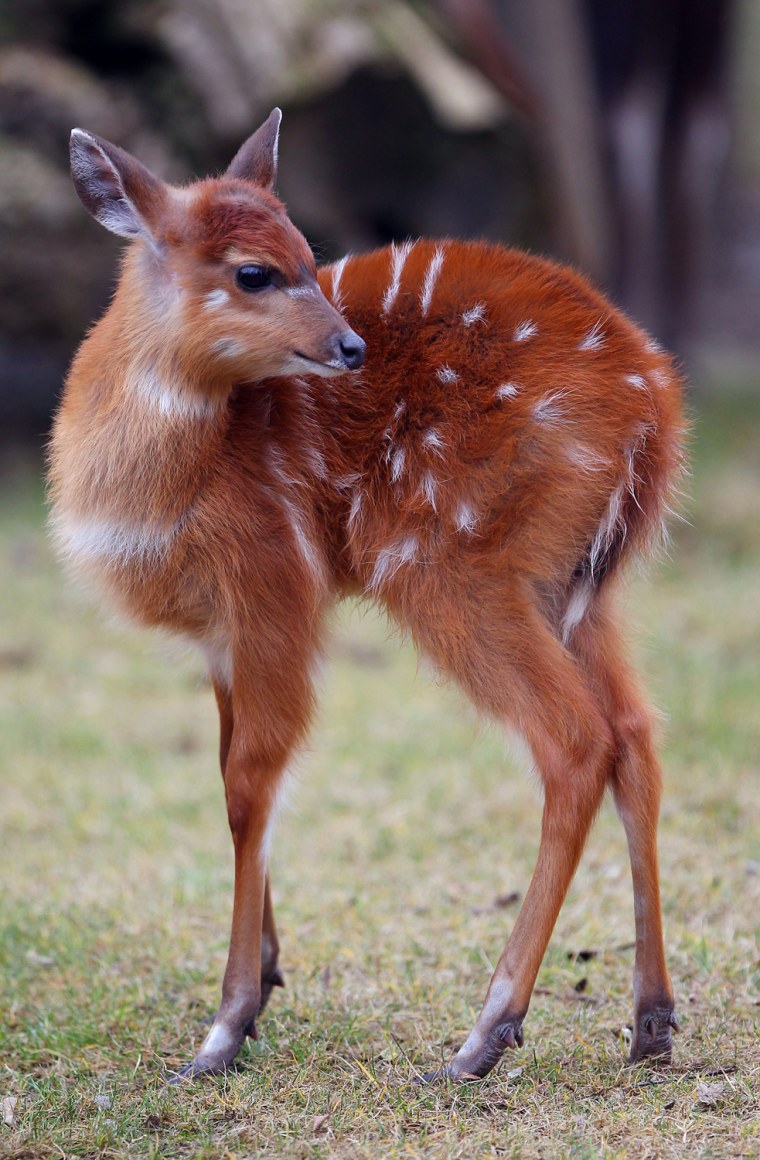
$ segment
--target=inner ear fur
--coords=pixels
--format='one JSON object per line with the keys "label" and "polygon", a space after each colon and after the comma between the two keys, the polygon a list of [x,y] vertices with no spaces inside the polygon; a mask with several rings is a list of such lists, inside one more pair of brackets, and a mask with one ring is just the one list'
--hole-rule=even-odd
{"label": "inner ear fur", "polygon": [[81,129],[74,129],[71,134],[70,149],[72,179],[79,197],[86,209],[106,228],[120,236],[130,238],[142,236],[155,241],[160,218],[167,201],[167,187],[131,154],[101,137]]}

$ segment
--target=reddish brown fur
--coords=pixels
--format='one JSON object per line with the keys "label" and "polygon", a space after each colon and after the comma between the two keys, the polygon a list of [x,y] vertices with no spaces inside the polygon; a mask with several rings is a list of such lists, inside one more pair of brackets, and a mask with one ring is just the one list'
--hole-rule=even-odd
{"label": "reddish brown fur", "polygon": [[[486,1073],[507,1045],[517,1045],[538,966],[606,785],[611,785],[628,833],[637,901],[636,1018],[632,1056],[668,1055],[674,1010],[662,945],[656,847],[660,778],[646,709],[620,643],[613,603],[621,562],[656,539],[682,452],[681,385],[669,359],[578,275],[549,262],[495,246],[445,241],[434,285],[436,244],[424,240],[405,250],[381,250],[320,271],[317,293],[308,247],[270,191],[241,179],[239,166],[260,161],[264,174],[273,171],[270,118],[267,142],[254,140],[232,176],[167,193],[155,225],[156,191],[148,184],[138,226],[151,219],[150,236],[132,244],[112,306],[81,347],[72,368],[51,446],[53,512],[65,552],[138,621],[179,631],[202,645],[214,680],[222,728],[221,758],[236,859],[233,932],[220,1012],[188,1074],[228,1065],[280,975],[266,868],[266,835],[286,764],[306,735],[314,703],[312,672],[322,644],[324,613],[338,595],[373,594],[443,673],[457,681],[480,709],[522,731],[532,749],[547,795],[542,841],[535,876],[473,1032],[446,1072],[455,1077]],[[347,325],[330,300],[368,343],[364,371],[328,378],[286,374],[296,350],[330,371],[328,355]],[[249,296],[235,286],[234,271],[244,261],[277,267],[279,285]]]}

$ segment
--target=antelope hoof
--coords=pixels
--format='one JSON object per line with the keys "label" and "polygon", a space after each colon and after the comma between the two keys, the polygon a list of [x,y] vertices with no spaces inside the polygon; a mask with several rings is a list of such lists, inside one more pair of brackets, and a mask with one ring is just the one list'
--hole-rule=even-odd
{"label": "antelope hoof", "polygon": [[672,1031],[679,1031],[679,1023],[671,1005],[651,1008],[637,1018],[629,1059],[629,1063],[646,1062],[670,1064],[672,1056]]}
{"label": "antelope hoof", "polygon": [[[276,966],[265,975],[262,975],[261,986],[261,1000],[259,1010],[259,1015],[263,1011],[267,1004],[271,995],[273,988],[278,987],[285,987],[285,981],[280,968]],[[256,1038],[255,1034],[251,1037]]]}
{"label": "antelope hoof", "polygon": [[487,1033],[481,1034],[476,1028],[467,1041],[447,1066],[436,1071],[424,1074],[417,1082],[425,1084],[446,1081],[461,1083],[466,1083],[480,1080],[488,1074],[500,1059],[507,1047],[514,1048],[521,1047],[523,1043],[522,1017],[501,1021]]}
{"label": "antelope hoof", "polygon": [[195,1058],[171,1077],[170,1083],[175,1084],[199,1078],[205,1076],[223,1074],[231,1067],[246,1037],[257,1038],[256,1021],[252,1019],[241,1027],[232,1028],[223,1023],[215,1022],[211,1028]]}

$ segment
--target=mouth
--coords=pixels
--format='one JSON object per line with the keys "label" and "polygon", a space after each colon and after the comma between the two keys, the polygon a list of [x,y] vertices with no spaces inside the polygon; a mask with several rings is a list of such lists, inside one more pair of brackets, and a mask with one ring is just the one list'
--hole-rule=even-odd
{"label": "mouth", "polygon": [[342,361],[335,359],[326,362],[314,359],[295,349],[292,356],[293,370],[305,373],[309,373],[325,377],[330,377],[345,373],[350,369]]}

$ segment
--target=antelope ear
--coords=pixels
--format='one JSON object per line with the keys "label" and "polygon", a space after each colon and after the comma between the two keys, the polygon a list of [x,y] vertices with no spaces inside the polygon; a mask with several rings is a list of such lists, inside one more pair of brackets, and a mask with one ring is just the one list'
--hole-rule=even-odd
{"label": "antelope ear", "polygon": [[128,238],[142,236],[155,243],[155,231],[161,210],[166,201],[167,193],[165,185],[130,154],[98,136],[77,128],[72,130],[70,142],[71,174],[78,195],[84,206],[100,224],[117,235]]}
{"label": "antelope ear", "polygon": [[273,190],[276,182],[279,132],[282,116],[280,108],[275,108],[267,119],[254,134],[247,139],[238,151],[227,169],[227,176],[248,180],[260,185],[269,191]]}

